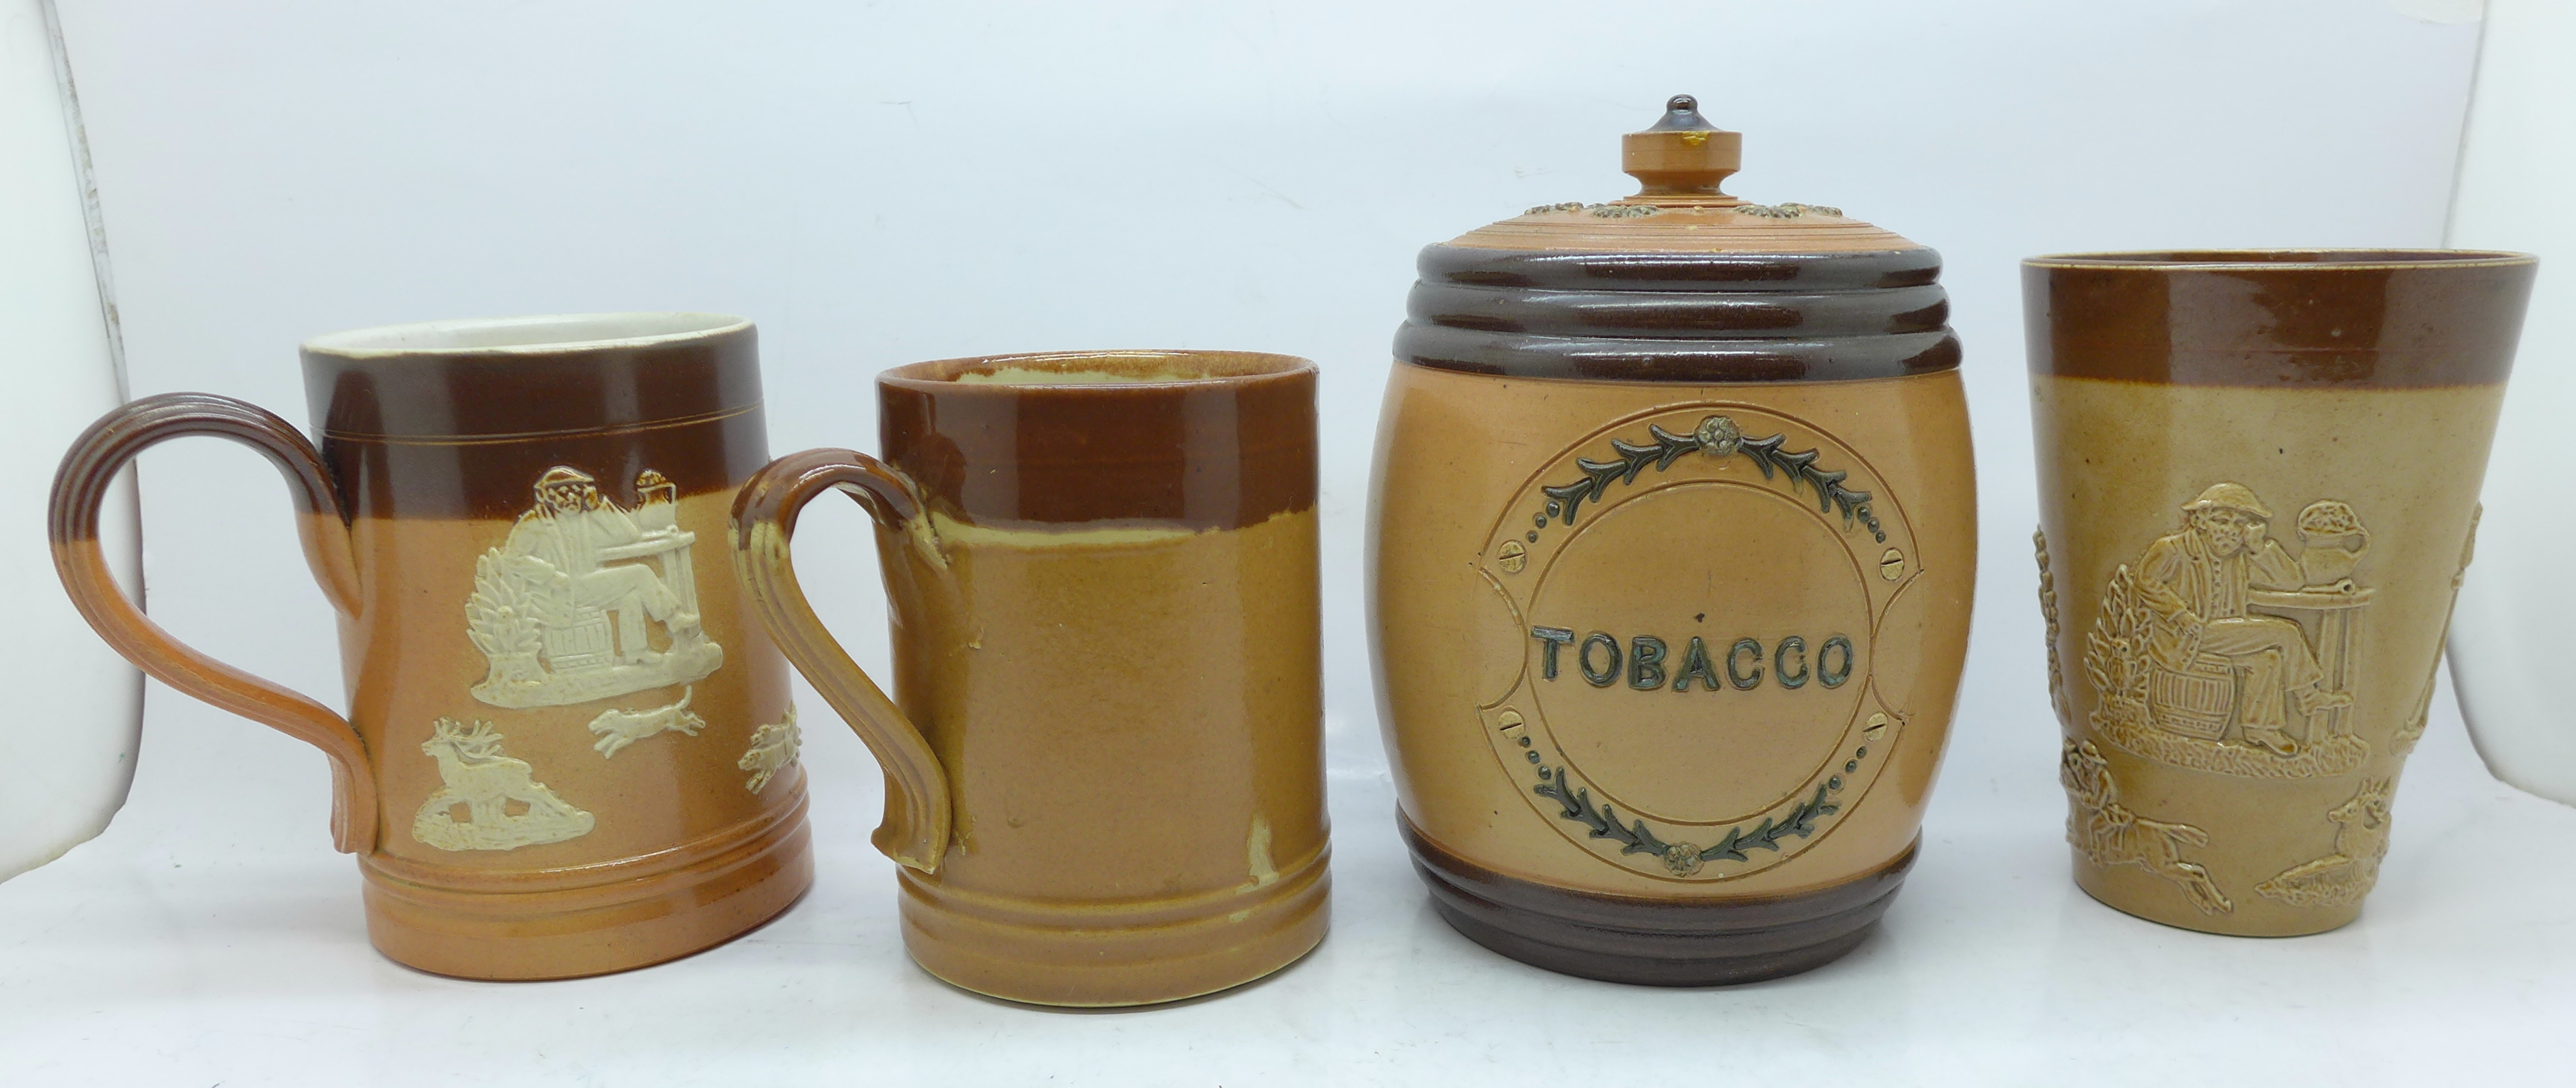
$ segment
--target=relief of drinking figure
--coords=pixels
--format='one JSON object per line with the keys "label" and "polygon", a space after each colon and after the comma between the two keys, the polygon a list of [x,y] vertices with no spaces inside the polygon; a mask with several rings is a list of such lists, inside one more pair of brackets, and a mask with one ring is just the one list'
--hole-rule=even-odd
{"label": "relief of drinking figure", "polygon": [[[508,707],[565,705],[705,678],[722,664],[722,650],[702,633],[691,555],[695,535],[676,525],[676,487],[649,469],[635,481],[639,502],[629,511],[604,498],[590,475],[565,465],[545,472],[534,485],[535,504],[517,519],[504,542],[477,559],[475,592],[466,606],[470,636],[490,661],[490,673],[472,692],[485,703]],[[656,625],[663,631],[664,644],[657,648],[651,634]]]}
{"label": "relief of drinking figure", "polygon": [[[2347,676],[2360,612],[2373,596],[2349,577],[2368,548],[2368,534],[2347,504],[2321,500],[2301,510],[2296,525],[2303,547],[2297,556],[2268,535],[2273,513],[2249,487],[2219,482],[2182,508],[2182,526],[2149,545],[2135,565],[2115,572],[2088,645],[2087,664],[2102,700],[2093,724],[2116,743],[2167,762],[2222,772],[2300,777],[2348,770],[2367,748],[2344,725],[2353,702]],[[2263,765],[2265,756],[2298,762]]]}
{"label": "relief of drinking figure", "polygon": [[2305,720],[2325,708],[2350,706],[2349,693],[2319,689],[2324,677],[2301,626],[2295,620],[2247,611],[2254,589],[2299,591],[2315,583],[2302,562],[2314,557],[2320,566],[2348,572],[2367,545],[2367,535],[2353,522],[2350,551],[2310,543],[2298,561],[2267,535],[2271,514],[2248,487],[2222,482],[2205,490],[2185,511],[2184,529],[2151,544],[2140,563],[2137,583],[2140,597],[2155,614],[2148,645],[2155,663],[2179,673],[2190,673],[2207,658],[2220,658],[2237,676],[2236,711],[2227,736],[2286,755],[2295,754],[2296,742],[2285,730],[2285,710]]}

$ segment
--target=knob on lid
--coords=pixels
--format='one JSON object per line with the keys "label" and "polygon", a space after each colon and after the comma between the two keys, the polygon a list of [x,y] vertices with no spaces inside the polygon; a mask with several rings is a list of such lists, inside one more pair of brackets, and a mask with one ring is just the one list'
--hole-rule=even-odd
{"label": "knob on lid", "polygon": [[1917,244],[1826,205],[1791,202],[1760,204],[1722,192],[1721,186],[1742,167],[1743,134],[1717,128],[1700,114],[1696,98],[1679,94],[1669,99],[1662,117],[1649,128],[1622,137],[1622,167],[1642,184],[1638,193],[1606,203],[1569,202],[1545,205],[1454,239],[1452,245],[1499,249],[1606,253],[1621,252],[1769,253],[1878,252],[1920,248]]}
{"label": "knob on lid", "polygon": [[1741,168],[1742,134],[1717,128],[1699,114],[1694,96],[1680,94],[1668,100],[1666,114],[1646,131],[1625,134],[1622,144],[1622,170],[1642,182],[1641,191],[1627,203],[1650,199],[1657,203],[1677,203],[1672,197],[1705,198],[1689,202],[1715,206],[1732,206],[1743,202],[1720,191],[1721,181]]}

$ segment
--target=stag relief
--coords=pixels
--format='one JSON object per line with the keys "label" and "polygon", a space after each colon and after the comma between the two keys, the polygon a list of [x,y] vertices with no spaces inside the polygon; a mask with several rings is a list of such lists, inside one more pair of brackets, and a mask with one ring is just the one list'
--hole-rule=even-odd
{"label": "stag relief", "polygon": [[2328,819],[2337,825],[2333,853],[2294,867],[2258,884],[2256,890],[2267,898],[2297,906],[2339,906],[2358,902],[2372,887],[2389,846],[2391,781],[2385,779],[2365,780],[2352,798],[2329,812]]}
{"label": "stag relief", "polygon": [[413,834],[416,840],[444,851],[505,850],[564,841],[585,835],[594,828],[594,816],[561,800],[541,782],[534,781],[529,763],[501,754],[501,737],[488,722],[476,721],[469,727],[444,716],[433,723],[433,735],[420,749],[437,761],[443,786],[424,801],[414,817]]}

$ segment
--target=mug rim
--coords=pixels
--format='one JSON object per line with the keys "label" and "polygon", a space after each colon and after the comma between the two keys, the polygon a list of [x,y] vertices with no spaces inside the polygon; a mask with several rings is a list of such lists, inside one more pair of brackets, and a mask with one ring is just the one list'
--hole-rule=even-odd
{"label": "mug rim", "polygon": [[623,311],[436,320],[370,327],[318,335],[299,345],[302,352],[356,360],[417,356],[446,358],[536,356],[608,349],[630,349],[710,339],[751,329],[751,320],[731,314],[691,311]]}
{"label": "mug rim", "polygon": [[[1279,353],[1222,349],[1096,349],[1047,351],[952,358],[911,363],[881,371],[878,383],[931,394],[950,395],[972,391],[989,391],[998,395],[1044,395],[1089,396],[1115,395],[1123,391],[1188,389],[1239,385],[1317,373],[1318,367],[1311,359]],[[1139,364],[1159,360],[1192,360],[1228,363],[1243,367],[1237,371],[1141,380],[1073,383],[1019,382],[974,383],[957,380],[962,376],[1011,368],[1074,370],[1085,364]]]}
{"label": "mug rim", "polygon": [[2427,248],[2309,248],[2287,247],[2247,249],[2190,249],[2074,252],[2027,257],[2022,263],[2025,268],[2070,268],[2139,271],[2227,271],[2497,267],[2537,263],[2537,256],[2516,251]]}

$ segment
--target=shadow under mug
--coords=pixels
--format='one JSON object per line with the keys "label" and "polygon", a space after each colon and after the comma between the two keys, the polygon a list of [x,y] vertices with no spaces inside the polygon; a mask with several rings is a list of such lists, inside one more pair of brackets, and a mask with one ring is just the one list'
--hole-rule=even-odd
{"label": "shadow under mug", "polygon": [[[754,327],[716,314],[632,313],[442,322],[325,335],[302,345],[303,372],[321,449],[275,415],[239,400],[190,392],[142,398],[106,415],[75,442],[55,479],[49,528],[58,574],[84,617],[118,651],[173,688],[316,745],[331,761],[336,846],[360,857],[370,938],[387,957],[430,972],[481,979],[559,978],[618,971],[678,957],[731,939],[786,909],[811,882],[805,792],[783,659],[741,608],[731,578],[697,570],[694,543],[719,540],[734,489],[767,459]],[[195,434],[248,444],[277,465],[293,489],[305,558],[338,615],[350,714],[224,665],[172,639],[119,592],[97,542],[98,507],[111,478],[146,447]]]}
{"label": "shadow under mug", "polygon": [[[1313,364],[1285,356],[1213,352],[1105,352],[995,357],[915,364],[879,376],[883,460],[829,448],[782,457],[744,487],[734,510],[735,558],[748,597],[790,660],[868,744],[887,772],[887,816],[874,841],[898,862],[906,949],[930,973],[973,992],[1033,1003],[1074,1006],[1136,1005],[1201,995],[1259,978],[1303,956],[1327,929],[1327,831],[1323,803]],[[803,505],[833,488],[849,493],[873,514],[890,607],[897,702],[888,700],[822,627],[797,585],[788,544]]]}

